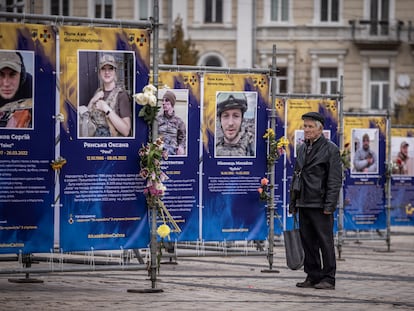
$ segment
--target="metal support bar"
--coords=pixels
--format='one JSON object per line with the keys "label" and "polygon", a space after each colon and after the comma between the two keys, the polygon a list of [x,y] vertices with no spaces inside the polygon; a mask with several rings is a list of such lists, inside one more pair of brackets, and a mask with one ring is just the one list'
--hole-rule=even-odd
{"label": "metal support bar", "polygon": [[84,23],[92,25],[116,25],[121,27],[127,26],[137,28],[152,28],[153,24],[149,21],[141,21],[119,20],[99,18],[87,18],[70,16],[52,15],[30,14],[13,13],[5,12],[0,12],[0,18],[20,19],[24,22],[25,20],[46,21],[53,22],[57,24],[60,23],[62,24],[67,23]]}
{"label": "metal support bar", "polygon": [[[178,65],[163,65],[161,64],[158,66],[159,70],[172,71],[188,71],[205,72],[209,72],[234,73],[245,73],[243,74],[249,73],[270,74],[271,70],[267,69],[247,68],[227,68],[223,67],[205,66],[200,66]],[[155,71],[155,67],[154,65],[154,69]]]}

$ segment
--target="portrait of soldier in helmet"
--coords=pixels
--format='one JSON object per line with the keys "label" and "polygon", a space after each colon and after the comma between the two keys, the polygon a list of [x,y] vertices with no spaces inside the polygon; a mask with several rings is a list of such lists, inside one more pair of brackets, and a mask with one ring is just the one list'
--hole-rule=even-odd
{"label": "portrait of soldier in helmet", "polygon": [[215,157],[255,157],[256,126],[255,121],[257,98],[256,92],[218,92],[216,97],[217,103],[217,116],[215,142]]}

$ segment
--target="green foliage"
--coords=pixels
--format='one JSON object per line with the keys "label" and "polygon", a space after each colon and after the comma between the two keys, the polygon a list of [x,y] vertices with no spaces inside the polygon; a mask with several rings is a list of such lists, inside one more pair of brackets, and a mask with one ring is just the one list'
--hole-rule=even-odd
{"label": "green foliage", "polygon": [[174,59],[174,47],[176,50],[176,65],[197,65],[198,56],[199,52],[195,48],[195,46],[191,39],[184,40],[184,32],[182,26],[182,22],[181,18],[177,17],[174,24],[174,28],[171,40],[168,40],[165,45],[165,51],[162,58],[163,64],[173,64]]}

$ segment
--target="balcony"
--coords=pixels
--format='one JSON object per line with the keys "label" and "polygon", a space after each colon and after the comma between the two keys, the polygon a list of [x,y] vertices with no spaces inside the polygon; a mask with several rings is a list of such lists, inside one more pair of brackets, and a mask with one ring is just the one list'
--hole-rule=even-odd
{"label": "balcony", "polygon": [[391,22],[386,20],[385,21],[371,20],[350,20],[349,23],[351,25],[352,37],[353,43],[362,50],[397,50],[401,42],[401,30],[403,25],[402,21]]}

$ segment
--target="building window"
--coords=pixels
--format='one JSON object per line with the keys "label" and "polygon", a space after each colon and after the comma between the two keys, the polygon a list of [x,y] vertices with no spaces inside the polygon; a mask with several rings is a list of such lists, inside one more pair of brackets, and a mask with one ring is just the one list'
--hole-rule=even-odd
{"label": "building window", "polygon": [[205,7],[204,5],[205,10],[205,14],[204,19],[205,23],[223,23],[223,1],[221,0],[205,0]]}
{"label": "building window", "polygon": [[205,66],[220,67],[222,66],[220,59],[214,56],[212,56],[208,57],[205,61]]}
{"label": "building window", "polygon": [[341,0],[319,0],[321,1],[320,6],[320,21],[323,22],[338,22],[339,20],[339,8],[340,6],[339,1]]}
{"label": "building window", "polygon": [[152,10],[151,0],[138,0],[138,19],[141,20],[148,20],[148,18],[152,15],[151,8]]}
{"label": "building window", "polygon": [[4,1],[0,1],[0,5],[1,11],[5,12],[14,13],[23,13],[24,11],[25,1],[19,0],[8,0]]}
{"label": "building window", "polygon": [[319,77],[319,93],[322,94],[334,94],[338,93],[338,72],[337,68],[320,68]]}
{"label": "building window", "polygon": [[53,15],[69,16],[69,0],[60,0],[56,1],[50,1],[50,14]]}
{"label": "building window", "polygon": [[369,100],[371,109],[384,110],[388,109],[389,89],[389,68],[370,68],[370,78],[369,82],[370,98]]}
{"label": "building window", "polygon": [[278,21],[276,22],[284,21],[288,21],[289,19],[289,0],[271,0],[271,21]]}
{"label": "building window", "polygon": [[94,13],[95,18],[112,18],[113,16],[112,12],[113,8],[113,1],[111,0],[95,0],[95,15]]}
{"label": "building window", "polygon": [[389,0],[369,0],[370,18],[371,25],[370,32],[371,35],[388,35],[389,24],[388,24],[390,19],[389,14],[390,8],[390,4]]}
{"label": "building window", "polygon": [[276,78],[276,92],[279,93],[283,94],[288,93],[288,85],[287,68],[285,67],[279,68],[278,66],[278,70]]}

